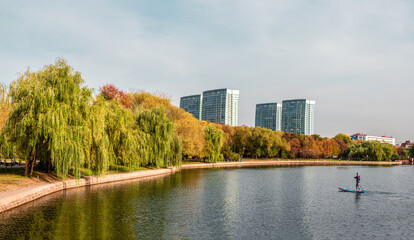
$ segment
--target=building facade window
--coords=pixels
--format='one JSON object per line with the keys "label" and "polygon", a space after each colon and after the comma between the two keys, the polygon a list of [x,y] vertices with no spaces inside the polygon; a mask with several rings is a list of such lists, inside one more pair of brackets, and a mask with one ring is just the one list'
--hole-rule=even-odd
{"label": "building facade window", "polygon": [[265,103],[261,104],[256,104],[255,125],[257,127],[261,127],[269,129],[276,131],[280,131],[281,129],[281,111],[282,105],[278,103]]}
{"label": "building facade window", "polygon": [[200,95],[195,95],[183,97],[180,100],[180,107],[186,111],[192,113],[197,119],[202,120],[233,126],[237,126],[238,122],[238,112],[239,90],[221,89],[216,89],[214,90],[205,91]]}
{"label": "building facade window", "polygon": [[285,132],[295,133],[300,134],[310,135],[314,134],[314,121],[315,101],[311,100],[301,99],[296,99],[292,100],[284,100],[282,103],[282,125],[281,130]]}
{"label": "building facade window", "polygon": [[180,99],[180,108],[182,108],[187,112],[191,113],[196,119],[201,120],[202,108],[202,99],[201,95],[190,95],[192,96],[188,96],[182,97]]}

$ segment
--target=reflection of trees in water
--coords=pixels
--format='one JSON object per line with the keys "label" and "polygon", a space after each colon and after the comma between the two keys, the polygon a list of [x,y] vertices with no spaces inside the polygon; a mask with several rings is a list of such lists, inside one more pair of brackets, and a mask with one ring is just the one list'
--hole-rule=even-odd
{"label": "reflection of trees in water", "polygon": [[0,239],[55,239],[54,229],[56,229],[56,222],[60,215],[61,202],[54,202],[54,205],[48,205],[41,207],[37,208],[32,203],[30,207],[25,205],[25,211],[23,212],[19,212],[15,209],[11,211],[7,211],[2,217],[0,221]]}
{"label": "reflection of trees in water", "polygon": [[[145,179],[125,181],[124,182],[101,185],[97,185],[64,191],[49,195],[39,200],[24,205],[15,209],[2,213],[0,224],[0,239],[120,239],[135,239],[141,228],[156,227],[167,223],[161,215],[164,211],[157,210],[156,219],[151,212],[161,207],[168,208],[168,201],[162,201],[163,206],[156,202],[159,197],[163,199],[162,195],[169,193],[168,188],[177,183],[171,183],[169,176],[163,177],[158,176]],[[182,180],[174,178],[174,182]]]}
{"label": "reflection of trees in water", "polygon": [[49,237],[44,235],[46,232],[45,233],[45,229],[47,229],[47,226],[53,221],[47,222],[42,211],[38,211],[33,215],[32,220],[32,224],[30,225],[30,229],[28,235],[33,239],[39,239],[46,238]]}

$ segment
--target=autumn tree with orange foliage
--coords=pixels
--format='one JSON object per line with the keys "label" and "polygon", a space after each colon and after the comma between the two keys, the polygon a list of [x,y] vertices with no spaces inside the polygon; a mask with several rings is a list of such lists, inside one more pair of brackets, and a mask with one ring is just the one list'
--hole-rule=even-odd
{"label": "autumn tree with orange foliage", "polygon": [[189,159],[193,158],[198,159],[204,157],[203,152],[204,147],[205,143],[205,136],[204,129],[207,125],[207,122],[198,120],[194,118],[192,114],[184,111],[183,109],[172,106],[167,110],[169,113],[168,115],[172,118],[176,126],[178,135],[182,138],[183,144],[183,156]]}
{"label": "autumn tree with orange foliage", "polygon": [[322,152],[321,145],[322,145],[320,140],[316,138],[316,139],[312,136],[306,136],[302,147],[300,151],[300,155],[302,158],[306,158],[313,159],[319,158]]}
{"label": "autumn tree with orange foliage", "polygon": [[0,132],[3,127],[9,116],[11,105],[8,98],[7,91],[7,86],[3,84],[0,84]]}
{"label": "autumn tree with orange foliage", "polygon": [[128,94],[121,90],[120,90],[115,86],[111,84],[107,84],[100,88],[101,94],[106,100],[110,100],[114,99],[118,100],[121,104],[127,108],[130,108],[131,106],[131,100]]}
{"label": "autumn tree with orange foliage", "polygon": [[288,153],[288,157],[291,158],[295,158],[299,156],[299,154],[301,147],[302,143],[298,134],[294,133],[283,132],[283,138],[287,140],[290,146],[290,152]]}
{"label": "autumn tree with orange foliage", "polygon": [[138,91],[140,92],[133,92],[129,94],[129,96],[131,100],[131,109],[134,110],[140,108],[147,109],[151,109],[158,106],[163,106],[168,110],[175,106],[171,105],[171,100],[165,97],[161,96],[157,96],[154,94],[142,91]]}
{"label": "autumn tree with orange foliage", "polygon": [[2,134],[2,130],[5,125],[6,122],[9,117],[11,108],[11,104],[9,100],[7,88],[8,87],[4,84],[0,84],[0,156],[5,157],[11,157],[13,151],[12,148],[13,148],[9,143],[9,142],[4,134]]}
{"label": "autumn tree with orange foliage", "polygon": [[300,151],[301,145],[301,144],[298,138],[292,138],[289,142],[289,143],[291,147],[291,154],[292,158],[296,158],[296,155],[297,157]]}
{"label": "autumn tree with orange foliage", "polygon": [[325,138],[323,141],[323,148],[322,157],[325,158],[333,158],[339,156],[339,155],[341,152],[340,146],[336,140],[331,138]]}
{"label": "autumn tree with orange foliage", "polygon": [[348,149],[349,144],[353,143],[352,142],[351,137],[347,135],[342,133],[338,133],[334,138],[334,139],[337,143],[339,147],[340,151],[340,154],[339,152],[338,156],[343,157],[345,157],[347,149]]}
{"label": "autumn tree with orange foliage", "polygon": [[284,132],[283,137],[290,143],[290,158],[309,158],[313,159],[320,158],[334,158],[340,156],[340,154],[345,152],[347,145],[341,139],[323,138],[316,134],[309,136],[303,134],[289,133]]}

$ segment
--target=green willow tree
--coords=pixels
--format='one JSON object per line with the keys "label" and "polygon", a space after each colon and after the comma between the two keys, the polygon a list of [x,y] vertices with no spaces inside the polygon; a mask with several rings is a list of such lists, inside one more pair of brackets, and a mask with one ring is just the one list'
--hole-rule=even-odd
{"label": "green willow tree", "polygon": [[89,122],[90,134],[91,132],[90,141],[91,141],[89,154],[86,155],[85,168],[92,169],[95,173],[99,175],[104,173],[109,167],[109,149],[110,141],[108,135],[106,131],[106,117],[109,110],[108,108],[108,104],[102,97],[98,97],[91,107],[90,112]]}
{"label": "green willow tree", "polygon": [[144,142],[143,133],[136,124],[132,110],[127,109],[118,101],[115,99],[108,102],[108,110],[105,119],[105,128],[109,141],[109,162],[122,165],[131,168],[138,168],[141,164],[140,152],[143,148]]}
{"label": "green willow tree", "polygon": [[90,89],[81,86],[84,82],[80,73],[75,71],[62,59],[57,59],[55,64],[49,65],[37,72],[33,72],[29,69],[18,79],[11,84],[9,94],[13,104],[10,115],[5,127],[5,133],[15,145],[26,161],[25,176],[31,176],[35,164],[38,159],[41,165],[49,171],[53,170],[64,180],[70,168],[74,168],[75,177],[80,178],[80,169],[90,149],[89,113],[92,98]]}
{"label": "green willow tree", "polygon": [[350,144],[347,151],[348,151],[348,156],[352,159],[362,160],[377,161],[387,161],[391,159],[395,153],[396,155],[396,151],[392,145],[388,143],[383,143],[375,141],[367,141],[357,144]]}
{"label": "green willow tree", "polygon": [[166,110],[164,107],[156,107],[151,109],[138,109],[135,114],[135,120],[138,127],[142,132],[142,137],[145,143],[141,145],[139,150],[143,166],[153,166],[158,167],[178,166],[181,164],[182,152],[182,143],[180,138],[178,136],[173,121],[167,117]]}
{"label": "green willow tree", "polygon": [[219,129],[218,129],[213,125],[209,125],[204,129],[205,137],[205,146],[204,150],[205,154],[204,154],[206,158],[215,163],[219,160],[221,160],[220,154],[221,152],[221,148],[223,144],[223,131]]}

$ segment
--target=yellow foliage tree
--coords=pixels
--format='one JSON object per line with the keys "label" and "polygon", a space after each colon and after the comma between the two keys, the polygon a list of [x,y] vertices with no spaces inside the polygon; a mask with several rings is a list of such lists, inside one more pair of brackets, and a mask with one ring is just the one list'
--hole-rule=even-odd
{"label": "yellow foliage tree", "polygon": [[208,122],[200,121],[191,114],[178,107],[172,105],[171,100],[163,96],[148,93],[143,91],[139,92],[134,92],[129,94],[131,101],[131,110],[146,109],[152,109],[156,107],[162,106],[166,109],[168,118],[172,119],[176,127],[177,132],[183,143],[183,156],[187,158],[204,158],[203,151],[205,144],[205,136],[204,129],[207,125]]}

